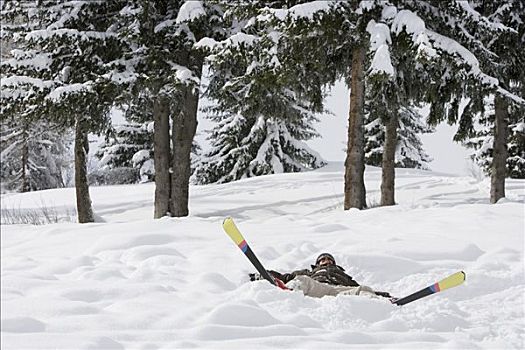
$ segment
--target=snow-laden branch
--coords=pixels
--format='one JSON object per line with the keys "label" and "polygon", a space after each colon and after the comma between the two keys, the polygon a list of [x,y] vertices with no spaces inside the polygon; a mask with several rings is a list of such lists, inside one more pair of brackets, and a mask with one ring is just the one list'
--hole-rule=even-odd
{"label": "snow-laden branch", "polygon": [[175,75],[175,77],[180,84],[187,85],[194,84],[199,85],[200,83],[200,78],[197,76],[195,74],[192,70],[185,66],[177,64],[172,61],[167,61]]}
{"label": "snow-laden branch", "polygon": [[394,68],[391,62],[389,47],[389,44],[391,44],[390,29],[385,23],[378,23],[372,20],[368,24],[366,29],[370,36],[370,51],[375,52],[372,60],[370,69],[371,71],[371,75],[384,73],[391,77],[395,76]]}
{"label": "snow-laden branch", "polygon": [[25,51],[17,49],[13,49],[10,53],[14,57],[9,59],[3,59],[1,64],[15,68],[26,67],[32,68],[39,71],[49,68],[51,63],[51,55],[46,53],[40,53],[35,50],[31,50]]}
{"label": "snow-laden branch", "polygon": [[[122,71],[114,70],[110,72],[103,75],[104,78],[109,80],[117,84],[122,84],[131,83],[137,80],[140,75],[136,72],[135,68],[141,61],[140,56],[136,55],[129,59],[118,59],[107,63],[106,66],[111,67],[122,67],[126,68]],[[140,53],[140,50],[135,51]]]}
{"label": "snow-laden branch", "polygon": [[257,16],[257,20],[262,21],[268,21],[272,19],[272,16],[280,20],[284,20],[288,18],[293,20],[302,19],[307,19],[311,20],[316,14],[321,13],[327,13],[336,6],[340,3],[345,2],[337,0],[338,1],[313,1],[302,4],[295,5],[288,9],[267,9],[267,13],[263,14]]}
{"label": "snow-laden branch", "polygon": [[416,14],[409,10],[400,10],[393,18],[391,26],[391,32],[396,35],[398,35],[404,30],[407,34],[411,35],[413,41],[417,47],[417,52],[429,58],[437,57],[438,55],[430,42],[425,24],[425,22]]}
{"label": "snow-laden branch", "polygon": [[25,36],[25,40],[29,41],[34,40],[36,41],[41,40],[46,40],[53,37],[69,37],[75,40],[88,40],[97,39],[104,40],[108,38],[112,38],[116,37],[116,34],[111,32],[89,31],[79,31],[75,29],[70,29],[62,28],[64,29],[48,30],[37,30],[29,32]]}
{"label": "snow-laden branch", "polygon": [[167,21],[163,21],[154,27],[154,33],[157,33],[161,31],[166,28],[169,28],[178,23],[174,20],[165,20]]}
{"label": "snow-laden branch", "polygon": [[391,25],[391,32],[399,35],[403,30],[412,37],[413,42],[418,46],[418,53],[423,53],[429,58],[434,58],[439,56],[437,49],[448,54],[451,57],[460,65],[468,65],[467,74],[484,84],[493,87],[500,93],[520,104],[525,104],[525,100],[518,96],[501,87],[497,78],[491,76],[485,73],[481,70],[479,61],[472,52],[453,39],[442,35],[426,28],[424,21],[415,13],[409,10],[400,10],[395,17]]}
{"label": "snow-laden branch", "polygon": [[67,22],[73,19],[79,19],[79,13],[83,6],[90,3],[87,1],[76,1],[70,1],[65,5],[71,5],[74,7],[71,9],[67,9],[61,16],[58,20],[47,27],[47,30],[54,30],[59,29],[64,27]]}
{"label": "snow-laden branch", "polygon": [[59,87],[55,89],[50,93],[46,97],[46,99],[51,100],[55,102],[59,102],[63,99],[71,95],[83,92],[89,92],[93,91],[92,82],[88,82],[84,83],[77,83]]}
{"label": "snow-laden branch", "polygon": [[260,38],[260,37],[253,35],[239,32],[222,41],[217,41],[211,38],[207,37],[202,39],[193,46],[196,48],[203,48],[213,50],[218,50],[231,48],[236,49],[240,47],[250,47],[254,45]]}
{"label": "snow-laden branch", "polygon": [[487,17],[481,15],[480,13],[473,9],[469,2],[470,1],[455,1],[464,11],[467,15],[472,18],[475,22],[484,26],[490,30],[495,31],[508,31],[516,33],[518,32],[515,29],[507,26],[499,22],[490,21]]}
{"label": "snow-laden branch", "polygon": [[202,16],[206,16],[206,12],[201,1],[186,1],[180,8],[177,17],[175,21],[177,24],[184,22],[190,22]]}
{"label": "snow-laden branch", "polygon": [[0,86],[2,90],[9,88],[13,89],[20,88],[23,86],[27,86],[32,87],[39,89],[43,89],[52,87],[55,83],[54,81],[46,80],[24,76],[20,76],[12,75],[14,76],[3,77],[0,80]]}

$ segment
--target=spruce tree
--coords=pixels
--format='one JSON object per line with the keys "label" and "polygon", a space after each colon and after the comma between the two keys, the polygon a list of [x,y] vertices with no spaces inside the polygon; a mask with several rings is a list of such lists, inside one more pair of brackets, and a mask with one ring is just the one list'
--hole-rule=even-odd
{"label": "spruce tree", "polygon": [[[108,75],[112,63],[120,57],[120,42],[112,30],[116,16],[123,2],[115,0],[102,2],[52,1],[16,1],[2,2],[1,16],[7,38],[13,41],[18,50],[17,55],[24,58],[10,62],[9,79],[16,82],[7,89],[1,88],[10,99],[9,103],[17,106],[9,111],[34,120],[40,118],[67,127],[75,127],[75,179],[78,219],[81,223],[94,221],[87,179],[86,158],[89,149],[88,132],[101,132],[109,125],[109,112],[114,98],[112,85]],[[28,90],[30,99],[23,98]]]}
{"label": "spruce tree", "polygon": [[207,49],[194,45],[201,39],[206,37],[219,39],[223,35],[221,6],[215,2],[189,1],[175,1],[169,2],[160,0],[148,1],[128,1],[128,6],[122,11],[123,25],[121,36],[128,44],[127,60],[130,72],[129,79],[130,84],[129,95],[135,105],[139,99],[147,99],[154,123],[153,140],[156,185],[154,217],[158,218],[166,215],[179,216],[186,216],[189,212],[188,204],[189,180],[191,173],[191,153],[197,125],[197,113],[202,71]]}
{"label": "spruce tree", "polygon": [[70,165],[70,146],[72,139],[68,133],[59,126],[40,121],[30,122],[13,118],[2,118],[0,125],[0,148],[2,149],[0,163],[0,176],[3,189],[22,192],[64,187],[63,173]]}
{"label": "spruce tree", "polygon": [[397,8],[383,4],[380,17],[376,20],[372,19],[368,22],[367,31],[370,35],[368,67],[365,79],[366,91],[366,115],[369,122],[365,128],[370,137],[365,148],[370,161],[381,164],[382,170],[381,193],[381,205],[395,205],[395,165],[400,164],[417,164],[424,167],[422,160],[428,160],[427,156],[422,149],[420,140],[416,133],[427,130],[421,122],[421,118],[416,111],[423,97],[422,91],[429,80],[420,62],[427,59],[425,52],[420,53],[412,49],[413,39],[404,31],[393,31],[398,12]]}
{"label": "spruce tree", "polygon": [[114,131],[107,135],[105,140],[100,146],[95,155],[100,161],[99,165],[102,171],[110,171],[113,169],[125,170],[130,176],[125,179],[129,181],[130,177],[143,182],[152,180],[154,176],[152,147],[153,135],[152,130],[148,130],[148,124],[142,124],[126,123],[114,127]]}
{"label": "spruce tree", "polygon": [[[524,123],[525,103],[520,103],[508,93],[497,91],[484,99],[485,104],[481,112],[477,113],[472,120],[461,120],[463,127],[457,137],[464,141],[466,145],[475,149],[472,157],[492,179],[491,201],[495,202],[504,195],[504,182],[505,176],[513,178],[525,178],[525,132]],[[496,1],[489,3],[469,3],[471,12],[490,19],[488,30],[482,40],[483,44],[492,55],[480,55],[480,60],[484,67],[499,79],[500,83],[511,93],[522,98],[525,96],[525,73],[523,69],[525,58],[522,48],[525,43],[525,25],[523,21],[525,17],[525,4],[517,1],[506,2],[500,1]]]}
{"label": "spruce tree", "polygon": [[[490,199],[492,203],[505,196],[505,179],[508,148],[509,125],[518,125],[523,107],[524,56],[522,50],[524,34],[523,21],[525,5],[519,1],[500,1],[486,2],[464,1],[457,2],[423,1],[419,2],[407,2],[407,6],[418,12],[430,28],[441,35],[433,35],[440,48],[448,54],[456,53],[456,57],[450,60],[449,70],[440,72],[441,79],[434,75],[436,81],[441,81],[436,90],[430,89],[435,97],[431,111],[431,122],[435,123],[445,119],[450,123],[458,122],[460,128],[454,138],[459,141],[481,136],[475,132],[476,125],[482,124],[486,121],[490,122],[492,150],[487,153],[491,155],[491,192]],[[487,112],[486,98],[492,96],[494,100],[493,117],[483,115]],[[464,109],[459,109],[461,100],[468,101]],[[467,141],[468,145],[480,143]]]}
{"label": "spruce tree", "polygon": [[210,57],[210,81],[206,91],[213,104],[206,109],[210,118],[217,123],[209,138],[212,142],[212,149],[205,155],[197,168],[194,178],[197,183],[226,182],[242,178],[274,173],[302,171],[317,168],[325,164],[320,156],[303,142],[317,135],[311,125],[316,119],[316,112],[322,111],[322,97],[321,84],[313,83],[318,78],[316,74],[302,80],[305,61],[301,61],[293,54],[299,49],[279,33],[273,22],[257,16],[263,10],[263,6],[284,6],[278,2],[269,3],[254,1],[239,7],[231,6],[228,12],[233,31],[229,38],[221,42],[201,43],[214,49],[214,55]]}
{"label": "spruce tree", "polygon": [[[414,106],[399,109],[399,115],[397,135],[397,143],[395,157],[395,168],[410,168],[428,170],[431,159],[424,149],[420,134],[432,132],[432,128],[425,123],[424,116],[419,112],[421,108]],[[366,142],[365,149],[365,160],[367,165],[377,166],[381,167],[384,144],[385,126],[377,115],[373,119],[365,103],[365,116],[366,120],[365,129],[365,138]]]}
{"label": "spruce tree", "polygon": [[[31,111],[38,108],[43,103],[44,91],[50,92],[51,82],[38,81],[29,77],[17,76],[16,73],[25,69],[39,71],[48,68],[49,61],[47,55],[39,55],[37,51],[25,52],[19,49],[14,45],[12,28],[6,23],[6,33],[1,40],[0,86],[2,91],[0,113],[0,147],[2,151],[0,155],[2,189],[24,192],[64,186],[63,173],[70,164],[69,158],[71,138],[67,129],[55,123],[48,123],[40,118],[40,113]],[[11,17],[2,11],[2,18],[7,21]]]}
{"label": "spruce tree", "polygon": [[[421,103],[431,103],[430,121],[436,123],[443,120],[454,122],[458,119],[459,100],[466,96],[471,97],[472,105],[462,115],[472,115],[485,94],[491,91],[498,91],[509,98],[509,89],[497,79],[474,55],[485,50],[480,38],[492,28],[491,19],[471,13],[465,2],[445,1],[406,1],[400,0],[389,3],[380,1],[333,3],[310,3],[297,5],[287,10],[276,10],[272,13],[277,17],[282,18],[287,36],[310,40],[317,40],[318,46],[304,46],[312,57],[323,57],[323,52],[327,52],[329,71],[351,78],[349,133],[345,178],[345,209],[352,207],[363,208],[365,196],[363,177],[363,104],[363,98],[365,86],[365,72],[371,71],[368,82],[383,105],[370,106],[371,111],[375,108],[388,130],[384,133],[394,141],[384,143],[390,145],[388,155],[389,173],[393,174],[393,154],[391,150],[395,145],[399,111]],[[384,29],[391,37],[392,44],[385,41],[378,46],[374,36]],[[474,33],[464,29],[473,24],[477,25],[482,33]],[[379,32],[369,33],[370,25],[380,25]],[[387,186],[393,194],[392,175]],[[402,63],[407,62],[405,67],[396,66],[396,61]],[[366,55],[370,48],[370,57]]]}
{"label": "spruce tree", "polygon": [[[367,63],[369,67],[365,79],[366,90],[365,117],[366,122],[365,129],[365,159],[367,164],[381,167],[383,159],[383,152],[390,152],[396,167],[403,167],[427,169],[427,164],[430,159],[423,149],[419,134],[432,131],[420,114],[422,95],[421,91],[425,89],[425,85],[428,81],[428,76],[420,69],[419,60],[424,59],[424,55],[418,57],[411,51],[411,41],[404,32],[398,33],[392,33],[390,28],[395,12],[392,7],[386,7],[383,11],[379,21],[370,21],[367,30],[371,36],[368,59]],[[395,142],[392,149],[385,148],[385,135],[388,130],[390,121],[397,124]]]}

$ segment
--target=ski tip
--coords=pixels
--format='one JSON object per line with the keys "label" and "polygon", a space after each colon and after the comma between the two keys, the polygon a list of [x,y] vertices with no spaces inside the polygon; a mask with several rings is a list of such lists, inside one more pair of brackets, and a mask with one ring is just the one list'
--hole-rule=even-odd
{"label": "ski tip", "polygon": [[459,271],[462,275],[463,273],[463,280],[466,280],[466,273],[463,271]]}
{"label": "ski tip", "polygon": [[226,217],[223,221],[223,225],[224,224],[229,221],[230,221],[234,220],[230,217]]}

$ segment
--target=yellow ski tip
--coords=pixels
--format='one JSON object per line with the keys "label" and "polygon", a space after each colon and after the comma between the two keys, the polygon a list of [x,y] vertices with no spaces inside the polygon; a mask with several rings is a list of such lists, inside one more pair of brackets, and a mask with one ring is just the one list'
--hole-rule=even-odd
{"label": "yellow ski tip", "polygon": [[460,271],[453,274],[442,280],[437,283],[439,287],[439,291],[442,291],[459,285],[463,283],[466,279],[466,274],[464,271]]}
{"label": "yellow ski tip", "polygon": [[231,217],[227,217],[223,222],[223,229],[234,242],[235,244],[239,246],[243,245],[244,246],[243,242],[245,241],[244,238],[235,224],[232,218]]}

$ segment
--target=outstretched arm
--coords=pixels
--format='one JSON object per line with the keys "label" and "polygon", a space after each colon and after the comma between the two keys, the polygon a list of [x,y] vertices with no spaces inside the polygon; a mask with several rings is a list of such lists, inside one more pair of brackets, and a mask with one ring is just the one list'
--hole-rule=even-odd
{"label": "outstretched arm", "polygon": [[[268,273],[272,275],[273,277],[278,279],[285,283],[285,284],[294,279],[296,276],[301,275],[310,275],[311,273],[309,270],[305,269],[304,270],[300,270],[294,271],[290,273],[285,273],[283,274],[279,272],[272,270],[268,270]],[[253,281],[263,279],[258,273],[250,273],[249,276],[250,276],[250,280]]]}

